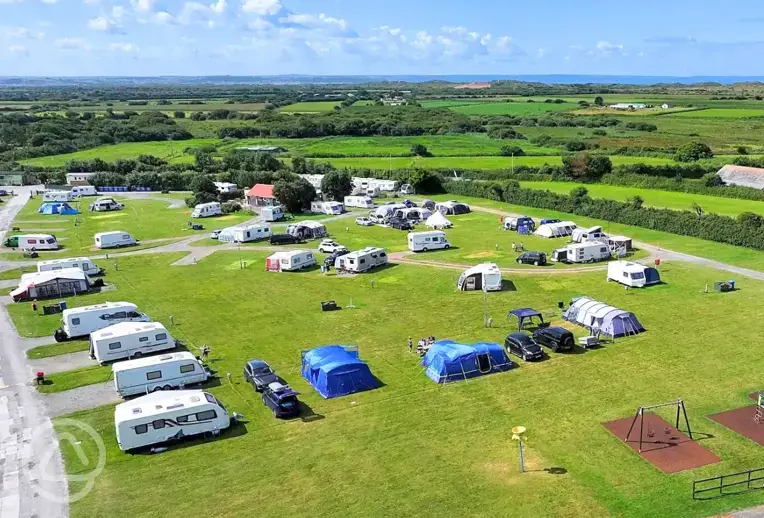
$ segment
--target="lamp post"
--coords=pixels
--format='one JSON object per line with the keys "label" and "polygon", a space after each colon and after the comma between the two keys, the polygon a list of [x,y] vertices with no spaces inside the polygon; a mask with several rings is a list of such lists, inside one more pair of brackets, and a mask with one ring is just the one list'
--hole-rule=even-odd
{"label": "lamp post", "polygon": [[519,445],[519,453],[520,467],[520,471],[524,473],[525,472],[524,468],[523,445],[523,438],[526,431],[526,427],[522,426],[517,426],[511,429],[513,434],[511,439],[518,441]]}
{"label": "lamp post", "polygon": [[237,242],[237,246],[239,259],[240,265],[240,269],[243,269],[243,266],[241,254],[240,242]]}

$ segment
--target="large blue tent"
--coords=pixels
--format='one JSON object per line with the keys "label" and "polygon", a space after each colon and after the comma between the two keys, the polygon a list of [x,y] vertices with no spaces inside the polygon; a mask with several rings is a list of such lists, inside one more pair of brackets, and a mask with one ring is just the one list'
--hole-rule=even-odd
{"label": "large blue tent", "polygon": [[357,347],[337,345],[328,345],[314,348],[303,353],[301,375],[325,398],[330,398],[347,395],[353,393],[373,389],[379,387],[379,382],[371,372],[367,364],[359,359]]}
{"label": "large blue tent", "polygon": [[499,343],[483,342],[468,344],[463,344],[448,340],[440,340],[434,343],[422,360],[422,365],[426,368],[425,374],[437,383],[444,383],[466,379],[496,372],[503,372],[513,367],[513,363],[509,359],[503,347]]}
{"label": "large blue tent", "polygon": [[79,213],[77,210],[72,207],[66,202],[47,202],[42,204],[38,210],[38,213],[46,215],[75,215]]}

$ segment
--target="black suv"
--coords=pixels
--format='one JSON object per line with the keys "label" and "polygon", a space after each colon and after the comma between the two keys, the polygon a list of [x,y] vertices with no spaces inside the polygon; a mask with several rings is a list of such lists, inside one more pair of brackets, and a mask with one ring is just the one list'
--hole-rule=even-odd
{"label": "black suv", "polygon": [[520,332],[516,332],[507,336],[505,340],[505,347],[510,353],[520,357],[525,361],[529,361],[542,360],[544,353],[540,346],[535,342],[531,336]]}
{"label": "black suv", "polygon": [[518,264],[532,264],[535,266],[542,266],[547,264],[547,260],[546,253],[530,251],[522,253],[516,260]]}
{"label": "black suv", "polygon": [[270,238],[270,244],[273,245],[299,244],[300,240],[299,238],[290,234],[273,234]]}
{"label": "black suv", "polygon": [[291,389],[288,385],[284,385],[278,382],[275,382],[268,385],[263,391],[262,398],[264,405],[271,409],[275,417],[280,418],[297,416],[300,412],[300,405],[297,397],[298,393]]}
{"label": "black suv", "polygon": [[244,377],[247,382],[252,384],[257,392],[262,392],[269,384],[280,381],[278,377],[273,371],[267,363],[261,360],[251,360],[245,365],[244,372]]}
{"label": "black suv", "polygon": [[397,229],[406,231],[413,230],[414,226],[409,220],[401,218],[390,218],[387,224],[391,227]]}
{"label": "black suv", "polygon": [[574,335],[569,331],[560,327],[548,327],[536,329],[533,333],[533,338],[537,343],[545,346],[556,352],[569,351],[573,349],[575,342]]}

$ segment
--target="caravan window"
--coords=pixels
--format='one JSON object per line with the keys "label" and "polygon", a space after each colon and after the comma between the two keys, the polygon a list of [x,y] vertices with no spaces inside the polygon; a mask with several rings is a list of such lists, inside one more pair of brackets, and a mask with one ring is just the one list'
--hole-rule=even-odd
{"label": "caravan window", "polygon": [[120,349],[121,347],[121,342],[113,342],[115,343],[110,343],[108,346],[109,349],[112,350]]}
{"label": "caravan window", "polygon": [[73,263],[72,266],[73,267],[79,267],[77,263]]}
{"label": "caravan window", "polygon": [[605,247],[601,247],[600,250],[601,253],[607,253],[608,249]]}
{"label": "caravan window", "polygon": [[195,364],[191,364],[181,365],[180,368],[180,372],[182,373],[186,373],[193,372],[195,369]]}
{"label": "caravan window", "polygon": [[152,422],[152,425],[154,429],[160,429],[165,427],[165,421],[164,419],[160,419]]}
{"label": "caravan window", "polygon": [[147,424],[141,424],[134,427],[136,435],[137,434],[143,434],[147,433],[148,428]]}
{"label": "caravan window", "polygon": [[167,334],[165,333],[160,333],[159,335],[158,333],[155,337],[156,340],[163,340],[167,339]]}
{"label": "caravan window", "polygon": [[217,415],[215,410],[207,410],[209,411],[200,412],[196,414],[196,420],[199,421],[203,421],[215,419]]}
{"label": "caravan window", "polygon": [[644,278],[644,274],[641,272],[636,272],[638,273],[633,273],[631,276],[632,279],[642,279]]}
{"label": "caravan window", "polygon": [[107,315],[107,320],[108,318],[115,319],[124,319],[128,316],[127,315],[125,311],[120,311],[122,312],[117,312],[111,315]]}
{"label": "caravan window", "polygon": [[37,240],[35,239],[29,239],[27,240],[29,244],[36,244],[37,242]]}
{"label": "caravan window", "polygon": [[55,239],[53,238],[49,238],[46,240],[48,244],[53,244],[55,243]]}
{"label": "caravan window", "polygon": [[623,274],[622,274],[624,278],[628,278],[629,276],[628,272],[623,272]]}
{"label": "caravan window", "polygon": [[147,337],[141,337],[139,338],[139,342],[147,342],[149,339],[149,337],[145,336]]}
{"label": "caravan window", "polygon": [[72,325],[79,325],[80,323],[80,319],[78,318],[72,318]]}
{"label": "caravan window", "polygon": [[147,380],[153,380],[160,379],[162,378],[162,374],[161,370],[157,371],[152,371],[147,373]]}

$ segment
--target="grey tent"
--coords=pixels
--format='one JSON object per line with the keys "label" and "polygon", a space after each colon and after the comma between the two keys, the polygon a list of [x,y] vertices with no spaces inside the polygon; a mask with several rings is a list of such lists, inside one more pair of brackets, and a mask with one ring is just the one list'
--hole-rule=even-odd
{"label": "grey tent", "polygon": [[633,313],[626,311],[586,297],[580,297],[573,300],[570,306],[563,314],[563,318],[591,330],[614,338],[633,335],[644,332],[644,328]]}

